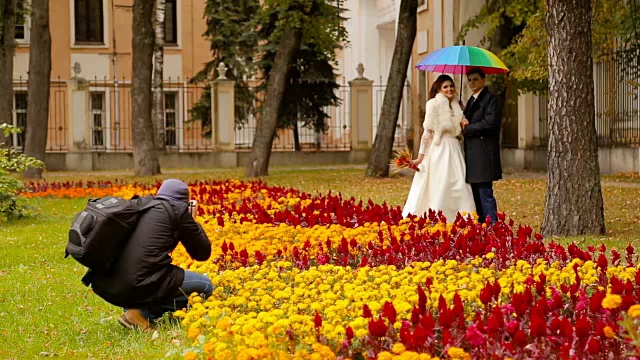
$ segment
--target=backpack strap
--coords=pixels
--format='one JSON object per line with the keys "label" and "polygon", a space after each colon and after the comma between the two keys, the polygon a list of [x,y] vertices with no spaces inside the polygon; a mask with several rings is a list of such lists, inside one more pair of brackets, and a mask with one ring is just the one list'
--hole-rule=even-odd
{"label": "backpack strap", "polygon": [[168,214],[170,219],[171,225],[173,230],[173,234],[172,234],[174,239],[178,239],[178,220],[175,213],[173,209],[167,202],[168,201],[156,200],[151,201],[154,202],[158,202],[164,207]]}

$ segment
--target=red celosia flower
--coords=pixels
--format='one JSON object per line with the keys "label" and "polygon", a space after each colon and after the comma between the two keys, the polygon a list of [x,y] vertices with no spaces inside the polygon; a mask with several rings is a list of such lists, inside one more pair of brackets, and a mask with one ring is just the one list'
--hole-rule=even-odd
{"label": "red celosia flower", "polygon": [[451,332],[447,329],[443,329],[442,332],[442,339],[441,341],[444,346],[448,345],[450,342],[452,338]]}
{"label": "red celosia flower", "polygon": [[354,332],[352,328],[349,325],[345,330],[345,335],[346,333],[347,340],[351,341],[352,340],[354,336]]}
{"label": "red celosia flower", "polygon": [[542,337],[547,335],[547,326],[546,322],[537,312],[533,312],[530,317],[530,335],[535,338]]}
{"label": "red celosia flower", "polygon": [[452,315],[455,317],[460,317],[464,315],[464,306],[461,299],[460,295],[456,292],[454,295],[453,300],[453,304]]}
{"label": "red celosia flower", "polygon": [[411,333],[411,325],[408,321],[403,321],[402,324],[399,334],[400,339],[402,343],[407,347],[405,348],[412,349],[414,346],[413,339],[414,339]]}
{"label": "red celosia flower", "polygon": [[419,325],[415,327],[413,334],[413,345],[417,347],[424,346],[426,342],[429,338],[430,335],[431,337],[431,333],[424,329],[422,326]]}
{"label": "red celosia flower", "polygon": [[223,243],[221,247],[222,252],[226,255],[228,251],[228,246],[226,242],[227,241],[223,241]]}
{"label": "red celosia flower", "polygon": [[387,318],[390,323],[390,324],[394,324],[396,321],[397,317],[397,313],[395,308],[391,302],[387,301],[383,304],[382,310],[383,316]]}
{"label": "red celosia flower", "polygon": [[506,329],[508,334],[513,337],[516,331],[517,331],[520,329],[520,325],[518,321],[513,320],[506,324]]}
{"label": "red celosia flower", "polygon": [[424,331],[429,335],[432,335],[435,327],[435,320],[431,312],[427,312],[427,314],[421,317],[420,321],[420,325],[422,326]]}
{"label": "red celosia flower", "polygon": [[605,321],[599,320],[595,322],[595,332],[596,336],[598,336],[604,339],[606,337],[604,332],[604,328],[608,325],[604,322]]}
{"label": "red celosia flower", "polygon": [[481,289],[480,294],[480,299],[482,303],[486,306],[490,303],[492,299],[492,295],[491,286],[488,282],[487,284],[484,288]]}
{"label": "red celosia flower", "polygon": [[378,320],[371,320],[368,325],[369,333],[374,337],[382,337],[386,336],[388,328],[388,327],[383,318],[379,317]]}
{"label": "red celosia flower", "polygon": [[576,321],[575,328],[575,332],[577,337],[581,339],[586,338],[590,333],[592,325],[590,320],[589,320],[587,316],[583,315]]}
{"label": "red celosia flower", "polygon": [[591,312],[595,314],[596,313],[602,308],[602,304],[601,306],[602,301],[606,296],[605,292],[603,291],[598,291],[592,295],[590,299],[589,307]]}
{"label": "red celosia flower", "polygon": [[483,334],[473,325],[472,325],[467,328],[467,329],[465,337],[467,341],[469,341],[470,344],[474,346],[484,346],[485,342],[485,338]]}
{"label": "red celosia flower", "polygon": [[501,287],[498,281],[495,281],[492,287],[492,293],[495,300],[498,300],[501,292]]}
{"label": "red celosia flower", "polygon": [[493,310],[491,315],[488,320],[486,330],[488,334],[492,335],[497,333],[503,329],[504,325],[504,316],[500,307],[496,306]]}
{"label": "red celosia flower", "polygon": [[361,260],[361,262],[359,266],[360,268],[365,267],[368,265],[369,260],[366,256],[362,256],[364,257]]}
{"label": "red celosia flower", "polygon": [[520,330],[517,330],[513,338],[513,342],[516,346],[520,347],[524,347],[528,344],[528,340],[526,335],[524,331]]}
{"label": "red celosia flower", "polygon": [[412,310],[411,315],[411,322],[414,326],[420,323],[421,312],[420,309],[418,307],[414,307]]}
{"label": "red celosia flower", "polygon": [[605,255],[601,253],[597,261],[597,266],[602,269],[600,270],[606,271],[606,270],[608,266],[608,261]]}
{"label": "red celosia flower", "polygon": [[421,312],[422,316],[426,310],[427,297],[425,292],[419,284],[418,287],[418,307]]}
{"label": "red celosia flower", "polygon": [[314,319],[314,325],[317,329],[321,327],[322,325],[322,319],[319,313],[318,314],[317,310]]}
{"label": "red celosia flower", "polygon": [[363,311],[362,316],[365,318],[372,318],[372,314],[370,308],[369,309],[368,305],[364,304],[363,307]]}
{"label": "red celosia flower", "polygon": [[561,310],[564,306],[564,301],[562,297],[559,292],[555,289],[552,290],[551,303],[552,309],[557,310]]}
{"label": "red celosia flower", "polygon": [[529,310],[531,302],[533,298],[530,287],[527,287],[523,293],[517,293],[513,294],[512,298],[511,303],[517,316],[521,317],[525,315],[525,313]]}
{"label": "red celosia flower", "polygon": [[587,345],[587,351],[592,354],[599,354],[601,351],[601,345],[600,341],[596,338],[592,337],[589,341]]}

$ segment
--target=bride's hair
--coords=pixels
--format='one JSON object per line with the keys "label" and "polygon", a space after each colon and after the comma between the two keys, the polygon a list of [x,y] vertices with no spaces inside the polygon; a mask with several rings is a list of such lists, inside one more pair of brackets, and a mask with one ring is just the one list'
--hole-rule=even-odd
{"label": "bride's hair", "polygon": [[429,99],[435,98],[435,97],[440,90],[441,87],[444,82],[449,81],[455,86],[455,84],[453,80],[449,75],[444,75],[445,74],[438,76],[438,77],[434,82],[429,92]]}

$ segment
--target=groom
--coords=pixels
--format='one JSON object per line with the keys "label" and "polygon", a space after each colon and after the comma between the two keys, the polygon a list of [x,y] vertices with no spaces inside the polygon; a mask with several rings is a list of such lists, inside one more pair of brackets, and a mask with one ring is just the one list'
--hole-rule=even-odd
{"label": "groom", "polygon": [[496,98],[485,85],[485,74],[483,70],[476,68],[467,73],[468,86],[473,94],[467,103],[464,112],[465,117],[461,123],[463,131],[466,169],[466,182],[471,185],[477,214],[481,223],[485,221],[486,217],[490,217],[491,224],[497,222],[497,204],[493,194],[493,182],[502,178],[502,170],[500,156],[500,117]]}

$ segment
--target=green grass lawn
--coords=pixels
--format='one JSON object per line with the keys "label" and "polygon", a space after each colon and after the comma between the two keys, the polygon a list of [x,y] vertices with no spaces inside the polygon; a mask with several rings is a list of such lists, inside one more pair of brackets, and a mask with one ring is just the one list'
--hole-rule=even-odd
{"label": "green grass lawn", "polygon": [[[121,310],[102,301],[79,282],[85,269],[73,260],[63,258],[68,227],[74,214],[82,209],[85,199],[32,199],[27,202],[39,209],[36,217],[0,224],[0,331],[0,359],[28,359],[40,357],[142,359],[163,358],[167,353],[184,347],[185,337],[178,327],[167,323],[161,327],[156,335],[127,331],[118,324],[117,319],[121,314]],[[404,204],[412,179],[400,176],[384,179],[371,179],[364,177],[362,168],[340,168],[308,169],[274,168],[265,180],[268,184],[294,187],[311,193],[333,191],[348,196],[399,205]],[[606,178],[611,184],[603,187],[608,236],[557,240],[564,242],[572,240],[587,244],[597,244],[603,241],[608,245],[623,248],[630,243],[640,245],[640,216],[636,199],[640,198],[640,187],[617,186]],[[538,231],[543,217],[545,180],[538,178],[508,179],[496,183],[495,190],[500,210],[504,211],[518,223],[530,224]],[[186,180],[237,178],[244,180],[243,169],[203,172],[174,171],[157,178],[176,177]],[[46,174],[49,180],[87,179],[86,174]],[[106,174],[98,174],[103,178],[114,178]],[[143,180],[124,176],[124,180]]]}

